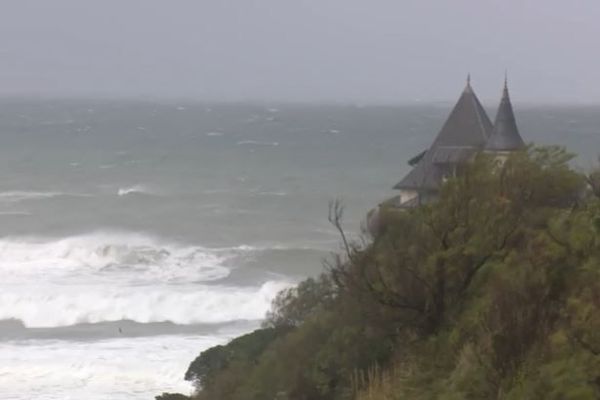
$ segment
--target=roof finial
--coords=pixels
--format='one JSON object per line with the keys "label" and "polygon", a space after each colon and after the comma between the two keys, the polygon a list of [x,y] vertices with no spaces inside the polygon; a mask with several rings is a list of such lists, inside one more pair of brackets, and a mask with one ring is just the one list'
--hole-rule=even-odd
{"label": "roof finial", "polygon": [[471,76],[470,71],[467,76],[467,86],[470,86],[471,82]]}
{"label": "roof finial", "polygon": [[504,85],[504,89],[508,89],[508,72],[506,68],[505,70],[505,74]]}

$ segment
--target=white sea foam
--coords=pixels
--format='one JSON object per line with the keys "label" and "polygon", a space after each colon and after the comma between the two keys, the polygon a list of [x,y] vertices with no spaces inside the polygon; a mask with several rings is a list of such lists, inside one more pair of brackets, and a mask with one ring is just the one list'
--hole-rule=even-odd
{"label": "white sea foam", "polygon": [[242,287],[208,284],[229,275],[232,261],[238,256],[261,250],[249,246],[215,249],[171,243],[141,235],[110,233],[98,233],[54,240],[28,239],[0,239],[0,320],[15,319],[21,321],[28,327],[53,327],[109,321],[128,320],[144,323],[169,321],[178,324],[215,323],[239,320],[255,320],[263,318],[274,296],[289,283],[281,281],[266,282],[261,287]]}
{"label": "white sea foam", "polygon": [[62,196],[83,196],[85,195],[67,193],[54,191],[36,191],[17,190],[11,191],[0,192],[0,202],[14,203],[29,200],[47,199]]}
{"label": "white sea foam", "polygon": [[149,188],[143,185],[139,184],[130,186],[127,187],[119,188],[117,192],[118,196],[125,196],[135,194],[154,194]]}
{"label": "white sea foam", "polygon": [[241,141],[237,142],[237,145],[246,145],[265,146],[270,146],[275,147],[279,146],[279,143],[277,142],[258,141],[254,140],[243,140],[245,141]]}
{"label": "white sea foam", "polygon": [[189,394],[192,390],[191,384],[182,380],[188,365],[201,351],[224,342],[232,336],[231,332],[221,332],[212,336],[164,336],[129,339],[125,338],[93,342],[33,341],[0,343],[0,399],[64,400],[69,399],[106,400],[146,400],[165,392],[177,392]]}
{"label": "white sea foam", "polygon": [[209,132],[205,134],[206,136],[211,137],[219,137],[224,136],[224,134],[223,132],[219,132],[213,131],[215,132]]}
{"label": "white sea foam", "polygon": [[265,191],[261,192],[258,192],[259,195],[264,196],[270,196],[283,197],[288,196],[288,193],[283,191],[278,191],[280,192],[274,191]]}
{"label": "white sea foam", "polygon": [[38,287],[34,285],[20,285],[2,288],[0,292],[0,320],[16,319],[20,321],[27,327],[32,328],[70,326],[83,323],[96,323],[110,321],[128,320],[140,323],[167,322],[183,325],[206,323],[218,323],[243,320],[259,320],[263,318],[277,292],[290,285],[283,282],[270,281],[257,288],[250,288],[202,285],[188,285],[175,288],[157,285],[147,286],[110,287],[106,285],[83,285],[79,286],[48,284]]}
{"label": "white sea foam", "polygon": [[103,282],[117,279],[122,284],[133,283],[137,284],[154,282],[169,283],[208,281],[224,278],[228,275],[230,270],[223,264],[242,250],[234,249],[221,249],[211,250],[204,247],[178,244],[147,236],[125,233],[100,232],[91,234],[57,239],[39,238],[7,238],[0,240],[0,269],[3,284],[17,284],[29,282],[40,277],[56,282],[86,283],[91,280]]}

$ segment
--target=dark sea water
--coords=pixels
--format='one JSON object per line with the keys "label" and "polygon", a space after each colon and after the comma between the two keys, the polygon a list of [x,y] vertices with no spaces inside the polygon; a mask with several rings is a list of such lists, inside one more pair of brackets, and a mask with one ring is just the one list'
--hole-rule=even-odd
{"label": "dark sea water", "polygon": [[[345,224],[350,232],[358,232],[364,214],[374,205],[394,193],[389,189],[409,170],[406,161],[427,147],[449,113],[451,104],[384,107],[176,103],[68,100],[1,100],[0,105],[0,399],[149,399],[164,391],[191,391],[182,378],[188,364],[200,351],[258,326],[277,291],[321,270],[321,259],[339,248],[337,236],[327,222],[328,201],[340,197],[346,206]],[[518,122],[526,142],[564,145],[580,155],[573,163],[582,169],[592,166],[600,152],[600,107],[527,107],[517,107]]]}

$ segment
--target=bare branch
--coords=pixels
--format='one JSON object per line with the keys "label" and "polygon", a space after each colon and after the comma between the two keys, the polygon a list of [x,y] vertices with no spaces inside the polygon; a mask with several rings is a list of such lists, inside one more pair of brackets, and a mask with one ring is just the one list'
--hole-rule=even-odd
{"label": "bare branch", "polygon": [[329,202],[329,210],[328,221],[334,226],[341,236],[347,257],[351,260],[352,256],[351,247],[342,226],[343,215],[344,211],[344,207],[342,203],[339,199]]}

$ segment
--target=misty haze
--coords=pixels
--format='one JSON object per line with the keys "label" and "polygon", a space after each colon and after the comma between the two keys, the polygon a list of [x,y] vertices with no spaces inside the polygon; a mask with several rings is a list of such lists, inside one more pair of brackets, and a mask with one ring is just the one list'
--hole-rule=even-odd
{"label": "misty haze", "polygon": [[470,0],[428,3],[417,1],[301,0],[203,1],[181,0],[166,2],[157,0],[97,1],[56,0],[49,2],[28,0],[4,2],[0,16],[0,53],[4,61],[0,67],[0,90],[5,95],[29,96],[190,98],[208,100],[324,101],[365,103],[376,102],[392,103],[439,100],[453,101],[460,80],[470,71],[484,99],[495,100],[499,80],[508,68],[519,102],[600,103],[600,90],[593,82],[600,81],[600,55],[595,50],[600,32],[600,6],[592,0],[570,3],[558,0],[540,1],[494,1],[482,3]]}

